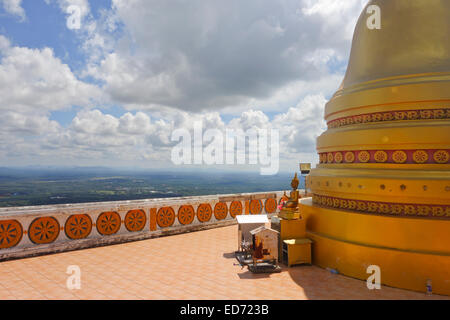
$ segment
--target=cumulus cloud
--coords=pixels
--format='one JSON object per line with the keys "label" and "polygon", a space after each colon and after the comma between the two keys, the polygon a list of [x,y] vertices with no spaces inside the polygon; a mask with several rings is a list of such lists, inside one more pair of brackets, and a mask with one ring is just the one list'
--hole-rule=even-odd
{"label": "cumulus cloud", "polygon": [[[269,100],[279,92],[289,90],[294,84],[320,82],[337,72],[330,67],[330,63],[345,64],[350,46],[352,29],[365,0],[336,1],[282,0],[262,3],[256,0],[243,1],[170,1],[144,0],[124,1],[114,0],[111,15],[122,22],[125,30],[123,38],[119,39],[113,52],[107,53],[99,63],[90,65],[86,73],[105,83],[105,91],[116,101],[133,110],[136,105],[149,110],[166,106],[188,111],[195,111],[250,106],[255,102]],[[297,101],[304,96],[296,95]]]}
{"label": "cumulus cloud", "polygon": [[60,126],[58,122],[49,120],[46,116],[39,116],[39,115],[14,112],[3,112],[0,118],[0,125],[2,133],[10,135],[22,135],[37,136],[47,134],[56,133],[60,130]]}
{"label": "cumulus cloud", "polygon": [[23,0],[0,0],[1,4],[2,4],[4,9],[6,12],[19,18],[20,21],[25,21],[26,19],[26,15],[24,10],[21,5],[22,1]]}
{"label": "cumulus cloud", "polygon": [[[2,160],[18,158],[30,162],[36,157],[41,157],[40,160],[48,158],[58,159],[58,153],[64,150],[70,146],[68,134],[57,121],[50,120],[49,115],[53,111],[70,109],[73,105],[89,108],[97,101],[101,100],[102,95],[100,89],[94,85],[78,80],[69,67],[58,59],[51,48],[33,49],[11,45],[9,39],[0,35],[0,152]],[[77,159],[74,153],[72,159]]]}
{"label": "cumulus cloud", "polygon": [[283,142],[285,147],[285,152],[302,153],[315,153],[315,145],[316,139],[326,128],[326,124],[323,119],[324,113],[324,106],[327,100],[321,95],[308,95],[294,107],[289,109],[286,113],[276,115],[273,121],[275,127],[279,129],[283,138]]}
{"label": "cumulus cloud", "polygon": [[0,53],[4,51],[10,47],[10,41],[4,36],[0,35]]}
{"label": "cumulus cloud", "polygon": [[[91,7],[88,0],[44,0],[48,5],[52,4],[56,4],[59,8],[62,14],[66,15],[67,19],[75,12],[67,9],[75,7],[79,9],[80,17],[79,15],[80,21],[79,29],[71,29],[81,42],[80,48],[84,51],[87,56],[87,63],[86,68],[87,70],[92,63],[95,63],[104,58],[105,54],[112,51],[115,41],[114,37],[111,33],[116,30],[118,21],[114,12],[110,9],[102,8],[99,13],[99,17],[95,19],[91,11]],[[81,75],[86,73],[81,70]]]}
{"label": "cumulus cloud", "polygon": [[44,114],[49,111],[66,109],[74,105],[83,106],[90,106],[94,100],[100,98],[101,93],[97,87],[78,80],[67,65],[62,63],[55,55],[51,48],[33,49],[23,47],[11,46],[9,40],[0,35],[0,110],[27,113],[37,113]]}
{"label": "cumulus cloud", "polygon": [[90,8],[89,1],[87,0],[44,0],[47,4],[56,3],[57,3],[60,8],[63,12],[63,13],[67,14],[67,11],[70,6],[76,6],[80,9],[81,19],[83,20],[90,12]]}
{"label": "cumulus cloud", "polygon": [[241,129],[245,131],[249,130],[266,129],[270,129],[270,122],[268,117],[262,111],[258,110],[252,110],[252,109],[242,113],[240,117],[230,121],[230,127],[234,129]]}
{"label": "cumulus cloud", "polygon": [[[263,112],[259,110],[249,110],[225,123],[218,112],[199,113],[175,112],[167,115],[166,119],[153,119],[145,112],[127,113],[118,117],[103,112],[97,109],[79,111],[69,126],[65,128],[44,116],[36,117],[27,117],[17,113],[8,112],[0,121],[0,137],[6,140],[2,148],[4,152],[3,157],[15,157],[23,155],[48,158],[53,157],[58,163],[62,159],[72,160],[81,158],[95,159],[103,164],[109,162],[142,165],[162,165],[168,167],[173,165],[170,158],[172,148],[179,142],[170,140],[174,129],[185,129],[193,135],[194,123],[201,122],[204,134],[209,129],[217,130],[225,136],[227,129],[248,133],[248,130],[275,129],[279,131],[280,141],[281,160],[290,160],[314,154],[315,138],[324,130],[323,111],[325,99],[322,95],[306,96],[297,106],[277,115],[272,120]],[[14,136],[12,148],[7,147],[7,136]],[[211,141],[204,141],[205,148]]]}
{"label": "cumulus cloud", "polygon": [[[14,46],[9,39],[0,35],[0,141],[0,163],[12,163],[19,158],[44,162],[111,165],[124,164],[170,165],[171,135],[175,129],[184,128],[192,132],[195,121],[202,121],[204,130],[217,129],[223,132],[227,129],[279,129],[281,158],[297,165],[298,159],[314,159],[316,137],[324,130],[323,111],[326,100],[338,87],[342,79],[349,53],[353,28],[366,0],[286,0],[262,2],[258,0],[203,1],[113,0],[111,8],[103,9],[95,17],[87,0],[44,0],[59,7],[64,16],[69,5],[80,5],[82,16],[81,30],[73,30],[87,59],[83,70],[72,70],[57,57],[51,48],[31,48]],[[81,109],[66,127],[51,119],[51,111],[67,110],[76,105]],[[106,103],[127,109],[124,115],[108,115]],[[89,84],[88,77],[93,77],[100,85]],[[20,6],[21,2],[2,0],[3,5],[7,2]]]}

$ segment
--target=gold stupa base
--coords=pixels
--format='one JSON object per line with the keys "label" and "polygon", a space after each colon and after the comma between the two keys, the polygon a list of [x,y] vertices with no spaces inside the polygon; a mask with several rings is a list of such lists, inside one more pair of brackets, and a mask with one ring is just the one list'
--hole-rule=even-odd
{"label": "gold stupa base", "polygon": [[296,220],[301,218],[300,212],[299,208],[293,209],[284,208],[279,212],[278,217],[279,217],[286,220]]}
{"label": "gold stupa base", "polygon": [[450,27],[450,1],[410,0],[371,0],[368,5],[377,5],[382,13],[382,27],[375,32],[367,27],[367,6],[362,12],[355,29],[349,62],[345,77],[339,89],[325,106],[326,131],[317,138],[317,149],[321,162],[310,173],[305,184],[314,198],[300,200],[300,210],[306,223],[307,237],[314,241],[312,251],[313,263],[325,268],[337,269],[341,274],[365,280],[369,279],[368,267],[374,265],[380,268],[382,284],[400,288],[424,292],[431,286],[433,293],[450,295],[450,139],[450,44],[448,40]]}
{"label": "gold stupa base", "polygon": [[399,288],[417,291],[425,293],[427,282],[431,280],[433,294],[450,295],[450,252],[448,248],[450,241],[450,220],[432,219],[422,219],[415,217],[401,217],[367,214],[318,206],[310,198],[301,200],[302,217],[306,222],[306,236],[314,241],[312,254],[314,264],[324,268],[336,269],[341,274],[360,279],[366,281],[370,275],[366,272],[369,265],[376,265],[380,267],[382,284]]}

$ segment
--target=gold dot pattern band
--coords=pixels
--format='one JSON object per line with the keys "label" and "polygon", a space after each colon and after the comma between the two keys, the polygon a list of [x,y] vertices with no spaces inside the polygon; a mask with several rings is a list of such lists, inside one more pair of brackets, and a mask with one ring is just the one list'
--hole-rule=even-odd
{"label": "gold dot pattern band", "polygon": [[438,109],[428,109],[408,110],[394,111],[370,113],[365,114],[361,114],[339,118],[331,121],[327,123],[329,129],[342,127],[350,125],[370,123],[384,122],[391,121],[402,121],[425,120],[435,120],[450,119],[450,108],[440,108]]}

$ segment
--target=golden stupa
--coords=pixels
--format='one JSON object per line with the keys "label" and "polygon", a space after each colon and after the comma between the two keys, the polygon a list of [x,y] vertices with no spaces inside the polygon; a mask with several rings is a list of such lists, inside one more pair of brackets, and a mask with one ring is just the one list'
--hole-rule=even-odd
{"label": "golden stupa", "polygon": [[343,274],[365,280],[370,276],[367,269],[370,265],[378,265],[381,271],[381,283],[391,286],[425,292],[427,284],[432,284],[433,293],[450,295],[450,0],[372,0],[368,5],[377,5],[381,10],[381,29],[369,29],[366,22],[370,15],[364,10],[359,19],[355,30],[349,64],[342,85],[325,107],[325,113],[328,129],[316,140],[320,162],[308,177],[307,186],[314,197],[301,200],[301,212],[307,223],[308,236],[314,241],[313,250],[314,263],[322,267],[336,269]]}

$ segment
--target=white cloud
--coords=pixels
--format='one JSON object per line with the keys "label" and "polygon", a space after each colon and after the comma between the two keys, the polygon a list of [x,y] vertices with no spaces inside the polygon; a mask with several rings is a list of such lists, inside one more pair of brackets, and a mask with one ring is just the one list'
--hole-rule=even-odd
{"label": "white cloud", "polygon": [[0,69],[0,110],[27,113],[35,113],[44,114],[49,111],[69,108],[74,105],[83,106],[89,106],[93,103],[93,99],[100,99],[101,93],[96,86],[79,81],[74,75],[68,66],[55,57],[52,48],[32,49],[24,47],[11,46],[5,37],[0,36],[0,48],[1,52]]}
{"label": "white cloud", "polygon": [[16,112],[3,112],[0,118],[0,125],[2,133],[10,135],[16,135],[35,136],[56,133],[60,130],[60,126],[58,122],[49,120],[46,116],[41,116],[33,114],[20,113]]}
{"label": "white cloud", "polygon": [[10,46],[10,41],[4,36],[0,35],[0,53],[5,50],[9,48]]}
{"label": "white cloud", "polygon": [[71,29],[81,42],[81,48],[88,56],[87,70],[90,63],[95,63],[104,58],[104,55],[112,50],[114,39],[110,32],[115,31],[117,22],[113,10],[103,9],[100,12],[100,16],[97,21],[92,14],[90,5],[88,0],[44,0],[48,5],[53,3],[57,4],[62,13],[67,17],[73,13],[72,11],[68,12],[68,8],[75,6],[79,8],[80,12],[80,29]]}
{"label": "white cloud", "polygon": [[[4,139],[3,149],[4,153],[0,159],[0,163],[8,157],[30,156],[55,159],[55,164],[60,164],[63,158],[67,164],[78,164],[80,157],[87,160],[95,158],[97,164],[109,163],[145,166],[171,166],[171,149],[176,143],[171,140],[172,131],[183,128],[192,132],[194,122],[202,121],[204,132],[209,129],[217,129],[225,134],[225,129],[241,129],[245,132],[250,129],[278,129],[280,134],[280,158],[287,163],[303,158],[315,158],[315,138],[324,130],[323,111],[325,99],[322,95],[306,96],[297,106],[275,116],[272,120],[260,110],[248,110],[226,124],[217,112],[202,113],[198,114],[183,112],[168,113],[164,119],[154,120],[145,112],[127,113],[119,117],[106,114],[99,110],[84,110],[79,112],[68,127],[64,128],[44,116],[36,117],[24,117],[22,114],[7,112],[0,122],[0,139]],[[6,136],[14,136],[11,147]]]}
{"label": "white cloud", "polygon": [[316,139],[326,128],[326,124],[324,120],[324,107],[327,100],[321,95],[309,95],[299,102],[296,107],[291,108],[285,113],[276,115],[273,121],[274,126],[280,130],[280,136],[282,137],[286,147],[285,152],[304,153],[315,153],[315,147]]}
{"label": "white cloud", "polygon": [[319,18],[324,22],[320,24],[322,29],[322,35],[328,36],[331,41],[337,37],[339,39],[344,39],[351,41],[356,23],[359,15],[369,0],[351,0],[347,1],[337,0],[303,0],[304,6],[301,12],[307,16]]}
{"label": "white cloud", "polygon": [[105,115],[98,110],[94,110],[90,111],[84,111],[79,113],[73,120],[72,124],[74,131],[85,134],[96,135],[110,135],[115,133],[119,125],[119,120],[114,117],[110,115]]}
{"label": "white cloud", "polygon": [[[69,134],[58,122],[49,119],[49,113],[53,111],[69,109],[73,106],[90,107],[97,101],[101,100],[101,92],[98,87],[78,80],[67,65],[62,63],[55,55],[51,48],[35,49],[13,46],[7,38],[0,35],[0,147],[1,161],[16,164],[17,160],[30,164],[36,161],[48,161],[52,159],[59,159],[59,152],[64,153],[70,146]],[[76,154],[70,151],[72,161],[76,161]]]}
{"label": "white cloud", "polygon": [[[315,139],[325,128],[323,109],[327,99],[340,85],[348,57],[353,29],[365,0],[334,1],[330,0],[286,0],[262,2],[256,0],[202,1],[112,0],[112,7],[100,12],[100,18],[95,19],[87,0],[44,0],[58,5],[65,16],[68,5],[79,5],[82,9],[82,29],[73,32],[80,41],[80,49],[89,56],[83,70],[72,70],[57,57],[51,48],[34,49],[12,45],[8,39],[0,35],[0,153],[0,163],[14,163],[18,160],[57,164],[143,165],[152,167],[158,163],[170,167],[170,150],[174,144],[170,139],[173,130],[180,128],[192,129],[195,121],[202,121],[205,129],[279,129],[282,167],[302,159],[315,159]],[[81,109],[68,126],[63,127],[49,117],[52,111],[66,110],[79,105]],[[104,102],[111,103],[130,111],[120,116],[107,114]],[[86,76],[92,76],[103,83],[101,87],[81,81]],[[83,75],[80,79],[74,73]]]}
{"label": "white cloud", "polygon": [[[143,0],[125,1],[113,0],[113,8],[109,12],[110,20],[122,22],[124,28],[123,37],[117,41],[114,48],[108,52],[103,51],[104,59],[98,53],[86,70],[86,75],[90,75],[104,82],[106,91],[113,100],[132,110],[137,106],[147,110],[169,107],[190,111],[251,108],[256,103],[273,102],[273,97],[290,90],[295,85],[323,82],[327,77],[342,76],[343,70],[334,70],[330,63],[345,65],[349,52],[353,28],[362,6],[367,0],[328,1],[288,0],[261,3],[255,0],[241,1],[171,1]],[[302,93],[290,96],[296,103],[306,95]],[[285,110],[292,101],[286,101],[281,105]],[[314,93],[331,94],[323,91]]]}
{"label": "white cloud", "polygon": [[90,8],[89,1],[87,0],[43,0],[48,4],[49,4],[53,2],[57,3],[64,14],[67,14],[67,9],[71,6],[76,6],[80,8],[81,18],[82,19],[84,19],[90,12]]}
{"label": "white cloud", "polygon": [[120,133],[134,135],[139,135],[151,133],[154,131],[151,125],[151,121],[150,117],[146,114],[142,112],[139,112],[134,115],[130,113],[127,113],[120,118],[119,123],[118,130]]}
{"label": "white cloud", "polygon": [[10,14],[19,17],[20,21],[25,21],[26,19],[26,15],[24,10],[21,5],[22,1],[23,0],[0,0],[2,4],[5,11]]}
{"label": "white cloud", "polygon": [[262,111],[256,110],[249,110],[244,112],[243,112],[239,118],[234,119],[230,121],[230,127],[234,129],[241,129],[245,131],[253,129],[257,130],[258,129],[270,129],[270,123],[269,119]]}

